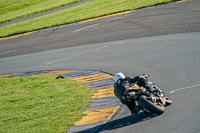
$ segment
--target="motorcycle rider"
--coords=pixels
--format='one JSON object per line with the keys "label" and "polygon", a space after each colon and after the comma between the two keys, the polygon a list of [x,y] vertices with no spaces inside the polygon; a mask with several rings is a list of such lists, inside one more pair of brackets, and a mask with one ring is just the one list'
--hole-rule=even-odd
{"label": "motorcycle rider", "polygon": [[[149,75],[144,74],[140,76],[132,77],[125,77],[125,75],[123,73],[119,72],[120,73],[116,73],[114,77],[114,82],[115,80],[114,87],[114,91],[116,98],[117,96],[119,100],[128,107],[131,112],[132,116],[133,115],[137,114],[140,110],[136,105],[134,101],[133,102],[129,102],[126,98],[125,94],[129,91],[130,85],[133,83],[137,83],[138,86],[143,87],[147,89],[147,91],[152,92],[157,91],[156,89],[149,86],[147,77],[149,77]],[[167,101],[166,105],[168,105],[172,104],[172,101],[170,100],[166,97]]]}

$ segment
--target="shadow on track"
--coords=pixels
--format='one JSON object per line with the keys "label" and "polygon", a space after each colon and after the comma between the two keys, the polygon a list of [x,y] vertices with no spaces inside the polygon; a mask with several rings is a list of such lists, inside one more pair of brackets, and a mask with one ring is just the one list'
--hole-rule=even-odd
{"label": "shadow on track", "polygon": [[104,124],[100,125],[97,126],[86,130],[83,130],[75,133],[96,133],[102,131],[108,131],[117,129],[125,127],[131,125],[145,121],[153,118],[157,116],[157,115],[152,114],[150,113],[146,114],[142,112],[138,113],[137,115],[133,116],[129,115],[131,116],[126,116],[126,117],[114,120],[112,120]]}

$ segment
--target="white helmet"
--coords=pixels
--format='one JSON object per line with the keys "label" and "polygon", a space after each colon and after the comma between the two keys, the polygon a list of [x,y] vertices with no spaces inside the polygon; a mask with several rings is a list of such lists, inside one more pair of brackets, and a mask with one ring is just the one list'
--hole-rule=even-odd
{"label": "white helmet", "polygon": [[120,73],[116,73],[114,77],[114,80],[115,82],[120,79],[124,79],[125,77],[125,75],[123,73],[119,72]]}

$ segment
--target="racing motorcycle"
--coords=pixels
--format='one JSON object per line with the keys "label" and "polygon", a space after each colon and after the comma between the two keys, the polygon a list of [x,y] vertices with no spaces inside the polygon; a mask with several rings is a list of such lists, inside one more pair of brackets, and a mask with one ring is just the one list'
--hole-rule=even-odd
{"label": "racing motorcycle", "polygon": [[164,113],[165,109],[165,108],[167,105],[167,100],[164,94],[161,89],[160,89],[153,83],[149,81],[147,83],[153,88],[156,90],[154,92],[150,92],[146,89],[143,87],[139,87],[136,82],[130,86],[129,91],[125,94],[126,98],[129,102],[133,102],[134,101],[136,102],[136,106],[140,108],[139,109],[144,111],[145,112],[150,112],[154,114],[160,115],[160,114]]}

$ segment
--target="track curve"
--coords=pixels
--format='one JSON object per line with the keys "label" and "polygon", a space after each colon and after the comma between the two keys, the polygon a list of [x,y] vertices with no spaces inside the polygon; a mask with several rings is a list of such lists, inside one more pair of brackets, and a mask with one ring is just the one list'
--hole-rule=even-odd
{"label": "track curve", "polygon": [[175,2],[167,4],[146,8],[140,9],[123,15],[110,17],[89,22],[85,23],[78,23],[60,26],[38,31],[26,36],[5,40],[0,40],[0,58],[39,52],[62,48],[78,46],[88,44],[98,43],[119,40],[129,39],[143,37],[162,35],[179,33],[192,32],[200,32],[200,9],[199,11],[200,1],[198,0],[193,0],[183,3],[177,3]]}

